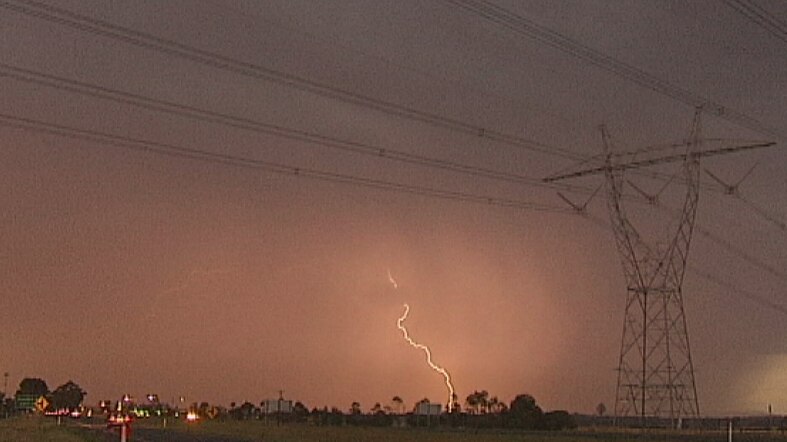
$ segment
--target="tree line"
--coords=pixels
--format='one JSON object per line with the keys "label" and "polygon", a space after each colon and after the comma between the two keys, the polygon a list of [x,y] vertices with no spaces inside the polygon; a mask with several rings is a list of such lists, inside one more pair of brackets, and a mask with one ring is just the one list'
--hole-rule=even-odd
{"label": "tree line", "polygon": [[[533,396],[526,394],[517,395],[510,403],[504,403],[484,390],[474,392],[467,396],[463,409],[455,398],[451,406],[435,415],[424,415],[417,412],[419,404],[430,404],[427,397],[415,403],[411,410],[407,410],[401,397],[395,395],[387,406],[376,402],[368,412],[363,412],[359,402],[353,401],[345,411],[336,407],[308,408],[299,401],[294,404],[290,413],[275,413],[267,416],[260,407],[248,402],[238,405],[232,403],[229,409],[211,417],[221,419],[236,419],[243,420],[275,418],[278,422],[308,422],[314,425],[339,426],[347,425],[360,426],[438,426],[465,427],[482,429],[503,428],[549,431],[553,430],[574,429],[577,425],[573,415],[564,410],[543,411]],[[203,402],[198,410],[209,410],[209,405]]]}
{"label": "tree line", "polygon": [[50,391],[48,384],[43,379],[37,378],[24,378],[20,383],[14,397],[6,397],[6,392],[0,393],[0,404],[2,404],[2,415],[7,416],[23,410],[20,407],[22,401],[33,403],[43,396],[45,406],[43,411],[59,411],[68,412],[77,410],[81,407],[87,392],[74,382],[70,380],[65,383]]}
{"label": "tree line", "polygon": [[[188,411],[195,413],[202,419],[223,419],[244,420],[273,419],[280,423],[310,423],[314,425],[397,426],[444,426],[478,428],[505,428],[535,430],[559,430],[576,428],[577,424],[573,416],[564,410],[543,411],[532,395],[519,394],[508,404],[484,390],[473,392],[467,396],[463,408],[455,394],[451,405],[435,414],[419,412],[419,405],[431,404],[428,398],[421,399],[408,410],[401,396],[394,396],[386,406],[376,402],[367,412],[363,412],[359,402],[353,401],[345,411],[336,407],[310,408],[300,402],[295,402],[287,412],[264,413],[264,401],[257,405],[247,401],[240,404],[233,402],[227,407],[212,405],[206,402],[194,403],[188,407]],[[4,393],[0,395],[0,405],[5,416],[22,411],[16,402],[23,399],[28,401],[45,397],[45,411],[66,413],[77,410],[81,410],[86,393],[79,385],[70,380],[51,391],[45,381],[39,378],[25,378],[20,383],[15,397],[5,397]],[[147,411],[146,416],[176,415],[178,410],[168,405],[159,403],[156,394],[154,400],[148,399],[149,403],[134,405],[138,411]],[[109,412],[109,405],[109,401],[102,401],[102,412]]]}

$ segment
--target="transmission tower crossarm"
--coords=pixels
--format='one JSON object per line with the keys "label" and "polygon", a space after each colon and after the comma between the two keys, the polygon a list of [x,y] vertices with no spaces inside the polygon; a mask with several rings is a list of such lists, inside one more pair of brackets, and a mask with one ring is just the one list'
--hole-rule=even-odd
{"label": "transmission tower crossarm", "polygon": [[585,204],[580,205],[575,203],[572,201],[562,193],[557,191],[557,195],[575,211],[579,213],[584,213],[586,208]]}
{"label": "transmission tower crossarm", "polygon": [[722,186],[725,190],[725,194],[730,195],[737,195],[739,186],[753,171],[757,164],[755,163],[737,182],[733,184],[729,184],[721,179],[706,168],[704,170],[711,178]]}
{"label": "transmission tower crossarm", "polygon": [[627,184],[633,188],[634,190],[645,198],[649,204],[654,205],[658,203],[658,194],[651,194],[645,191],[638,186],[633,182],[627,179]]}
{"label": "transmission tower crossarm", "polygon": [[566,203],[577,213],[585,215],[586,213],[586,209],[591,200],[592,200],[601,188],[603,186],[598,186],[592,193],[585,201],[584,203],[580,204],[575,203],[567,197],[561,192],[557,192],[557,195]]}
{"label": "transmission tower crossarm", "polygon": [[[766,141],[758,141],[745,144],[702,150],[697,150],[690,153],[685,151],[650,158],[636,159],[642,152],[625,153],[613,155],[618,161],[610,164],[604,164],[599,166],[571,172],[550,176],[543,179],[544,182],[552,182],[572,178],[603,173],[610,171],[620,171],[645,167],[661,164],[688,160],[689,156],[696,158],[713,156],[754,149],[768,147],[776,145],[776,142]],[[675,146],[685,148],[688,144],[684,144]],[[620,161],[620,159],[627,159],[631,159],[626,161]]]}
{"label": "transmission tower crossarm", "polygon": [[737,192],[737,187],[729,184],[722,180],[706,168],[704,170],[709,177],[715,181],[725,189],[725,194],[731,195]]}

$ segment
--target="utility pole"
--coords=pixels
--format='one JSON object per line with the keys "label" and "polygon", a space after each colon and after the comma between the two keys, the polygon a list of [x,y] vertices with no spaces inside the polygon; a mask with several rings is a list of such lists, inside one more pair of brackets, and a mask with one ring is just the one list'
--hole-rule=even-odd
{"label": "utility pole", "polygon": [[[772,142],[755,142],[710,149],[705,149],[701,135],[701,113],[699,108],[695,114],[689,138],[685,142],[673,145],[672,150],[637,151],[629,153],[615,153],[606,127],[601,128],[605,152],[599,165],[544,179],[548,182],[603,173],[606,182],[608,212],[626,283],[626,297],[623,330],[618,360],[615,417],[638,417],[642,426],[646,426],[648,418],[668,418],[674,428],[686,417],[699,417],[700,410],[690,349],[682,287],[696,214],[699,194],[700,158],[774,145]],[[624,203],[624,185],[629,184],[641,195],[643,191],[624,178],[625,171],[674,162],[681,162],[685,195],[675,225],[664,242],[647,241],[631,221]],[[656,197],[646,198],[650,204],[657,204]]]}
{"label": "utility pole", "polygon": [[[3,397],[4,402],[8,399],[7,386],[8,382],[9,372],[4,372],[4,384],[3,391],[4,399]],[[1,405],[3,405],[3,406],[5,417],[8,418],[9,412],[7,408],[5,403]]]}

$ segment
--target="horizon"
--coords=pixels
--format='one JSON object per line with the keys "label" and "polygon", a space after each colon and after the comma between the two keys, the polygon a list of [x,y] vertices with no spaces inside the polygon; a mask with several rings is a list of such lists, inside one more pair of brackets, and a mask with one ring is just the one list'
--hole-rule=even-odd
{"label": "horizon", "polygon": [[[218,0],[125,3],[94,0],[10,0],[0,15],[0,206],[0,371],[9,373],[8,389],[29,375],[45,379],[52,388],[72,378],[96,401],[152,392],[166,399],[184,397],[226,404],[254,394],[257,402],[282,390],[310,407],[359,402],[365,407],[399,395],[408,402],[448,397],[445,378],[428,366],[423,352],[407,343],[396,323],[408,304],[407,331],[414,341],[429,347],[434,363],[448,372],[461,404],[469,393],[482,389],[507,402],[520,393],[531,394],[544,409],[591,413],[599,403],[615,408],[628,286],[610,219],[609,194],[603,173],[546,184],[544,178],[594,165],[606,147],[598,125],[608,127],[612,152],[660,153],[689,139],[697,104],[704,104],[700,131],[706,143],[774,142],[775,146],[700,158],[698,207],[681,291],[701,416],[736,410],[787,410],[787,299],[783,296],[787,274],[787,120],[787,45],[775,30],[713,0],[688,4],[530,1],[522,3],[494,0],[485,16],[463,2],[314,2],[295,0],[226,3]],[[637,230],[656,250],[676,237],[673,211],[682,206],[686,190],[679,161],[627,172],[622,202]],[[759,0],[768,17],[787,23],[787,13],[777,0]]]}

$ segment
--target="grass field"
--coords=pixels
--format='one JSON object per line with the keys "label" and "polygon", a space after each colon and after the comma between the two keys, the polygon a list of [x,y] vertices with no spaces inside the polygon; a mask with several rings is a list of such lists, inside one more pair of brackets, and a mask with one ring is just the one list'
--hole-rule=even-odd
{"label": "grass field", "polygon": [[[672,441],[677,442],[727,442],[727,435],[721,432],[687,433],[656,431],[647,432],[604,430],[591,431],[587,429],[567,432],[533,432],[475,431],[471,429],[383,428],[355,427],[321,427],[306,425],[291,425],[277,426],[257,421],[202,422],[194,425],[187,425],[183,422],[171,423],[163,430],[163,422],[154,420],[135,421],[135,434],[141,438],[146,428],[144,440],[212,440],[283,442],[356,442],[360,441],[391,442],[411,441],[416,442],[463,442],[478,441],[501,442],[598,442],[602,441],[623,442],[627,441],[654,442]],[[0,421],[0,442],[10,441],[97,442],[115,439],[101,430],[90,431],[77,426],[75,421],[64,421],[64,425],[58,426],[55,419],[39,417],[20,417]],[[787,442],[787,436],[779,433],[753,432],[751,433],[734,433],[734,442]],[[150,432],[155,430],[156,437],[151,439]]]}
{"label": "grass field", "polygon": [[[633,430],[593,430],[589,429],[561,432],[532,432],[491,430],[418,428],[331,427],[323,427],[307,425],[292,425],[278,426],[258,421],[239,422],[235,421],[209,421],[191,425],[180,422],[168,426],[168,432],[189,433],[196,436],[226,437],[238,440],[277,442],[311,442],[324,441],[347,442],[368,441],[391,442],[409,441],[418,442],[463,442],[478,441],[501,442],[599,442],[603,441],[620,442],[630,441],[651,442],[727,442],[727,434],[722,432],[705,432],[701,434],[696,432],[652,431],[643,433]],[[734,442],[787,442],[787,435],[778,433],[756,432],[734,434]],[[160,423],[150,420],[145,422],[136,422],[140,426],[160,426]]]}
{"label": "grass field", "polygon": [[[509,442],[517,441],[526,442],[568,442],[633,441],[651,442],[676,441],[697,442],[727,442],[727,435],[721,433],[697,435],[699,434],[655,433],[642,434],[635,432],[589,432],[585,431],[571,432],[540,433],[458,430],[440,430],[388,428],[318,427],[301,426],[284,428],[244,426],[238,427],[223,425],[213,427],[206,425],[203,429],[190,429],[212,435],[230,435],[251,440],[284,442],[307,441],[326,441],[345,442],[368,441],[391,442],[407,441],[440,442],[468,442],[472,441]],[[787,437],[768,434],[737,434],[734,440],[742,442],[746,441],[757,442],[787,442]]]}
{"label": "grass field", "polygon": [[57,419],[46,418],[39,416],[25,416],[7,419],[0,419],[0,442],[37,442],[41,441],[64,442],[77,442],[81,441],[90,442],[98,442],[104,440],[98,437],[80,430],[72,425],[65,425],[57,426]]}

